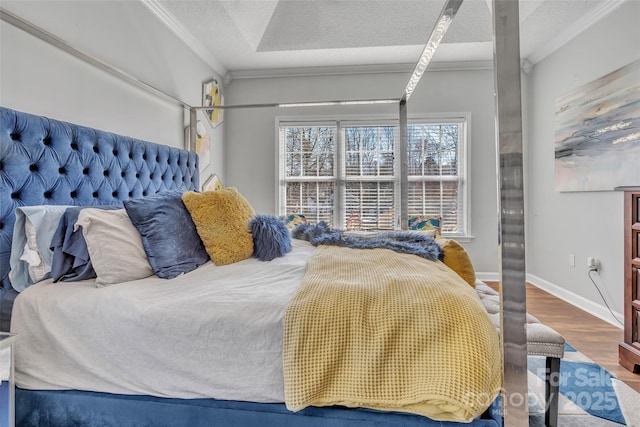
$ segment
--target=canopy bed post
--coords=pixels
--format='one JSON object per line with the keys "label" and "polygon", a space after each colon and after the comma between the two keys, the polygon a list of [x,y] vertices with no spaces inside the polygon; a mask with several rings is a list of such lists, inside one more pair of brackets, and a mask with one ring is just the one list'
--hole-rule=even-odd
{"label": "canopy bed post", "polygon": [[400,175],[400,192],[401,196],[399,221],[400,223],[400,229],[405,230],[408,228],[407,217],[408,219],[408,150],[407,127],[407,111],[406,104],[421,79],[438,47],[453,20],[461,5],[464,0],[447,0],[442,9],[439,16],[420,57],[417,62],[413,72],[409,79],[401,96],[399,107]]}
{"label": "canopy bed post", "polygon": [[495,102],[496,108],[496,131],[499,228],[499,259],[501,310],[501,333],[503,352],[503,401],[505,426],[528,425],[527,373],[526,302],[525,271],[525,250],[522,125],[519,36],[519,9],[517,0],[493,0]]}
{"label": "canopy bed post", "polygon": [[408,192],[408,151],[407,128],[407,116],[406,99],[402,99],[399,104],[399,124],[400,158],[400,196],[401,198],[400,213],[398,220],[401,231],[408,229]]}
{"label": "canopy bed post", "polygon": [[189,141],[187,141],[188,145],[188,149],[191,151],[196,152],[197,124],[197,111],[195,107],[189,107]]}
{"label": "canopy bed post", "polygon": [[120,69],[77,49],[58,37],[27,21],[3,8],[0,7],[0,20],[4,21],[56,47],[82,61],[88,64],[92,65],[105,72],[120,79],[155,95],[175,105],[185,108],[189,108],[188,104],[127,73]]}

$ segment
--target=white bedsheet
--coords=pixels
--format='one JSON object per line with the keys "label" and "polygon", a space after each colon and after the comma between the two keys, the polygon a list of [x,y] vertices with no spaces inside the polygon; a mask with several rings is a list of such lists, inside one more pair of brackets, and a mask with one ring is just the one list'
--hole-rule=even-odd
{"label": "white bedsheet", "polygon": [[16,298],[12,319],[12,331],[21,335],[16,345],[16,385],[29,389],[73,389],[128,394],[145,394],[163,397],[194,398],[206,397],[261,402],[284,402],[282,365],[283,324],[286,307],[304,275],[307,259],[315,248],[306,242],[294,239],[292,253],[269,262],[262,262],[254,258],[226,266],[216,266],[210,262],[188,274],[169,280],[152,277],[102,288],[95,287],[94,281],[69,283],[45,281],[27,288]]}

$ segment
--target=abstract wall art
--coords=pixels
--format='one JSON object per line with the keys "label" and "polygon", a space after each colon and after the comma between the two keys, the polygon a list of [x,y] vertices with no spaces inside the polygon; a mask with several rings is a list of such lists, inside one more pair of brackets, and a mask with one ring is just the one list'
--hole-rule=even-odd
{"label": "abstract wall art", "polygon": [[[210,106],[217,106],[224,105],[224,98],[216,79],[209,80],[203,84],[203,106],[207,107]],[[206,109],[205,112],[213,128],[217,127],[223,121],[224,111],[223,109]]]}
{"label": "abstract wall art", "polygon": [[610,191],[619,186],[640,186],[640,59],[613,72],[575,89],[557,99],[555,109],[555,190],[560,191]]}

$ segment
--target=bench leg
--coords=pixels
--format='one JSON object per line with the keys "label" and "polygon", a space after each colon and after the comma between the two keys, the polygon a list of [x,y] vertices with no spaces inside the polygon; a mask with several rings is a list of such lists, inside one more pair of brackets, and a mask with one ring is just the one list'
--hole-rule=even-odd
{"label": "bench leg", "polygon": [[560,358],[548,357],[546,358],[545,383],[545,426],[550,427],[558,427],[558,422],[559,389],[560,375]]}

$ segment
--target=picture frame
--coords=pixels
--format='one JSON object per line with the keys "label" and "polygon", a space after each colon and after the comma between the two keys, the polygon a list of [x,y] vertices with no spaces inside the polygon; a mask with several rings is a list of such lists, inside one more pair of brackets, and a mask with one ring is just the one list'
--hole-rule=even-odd
{"label": "picture frame", "polygon": [[224,188],[222,181],[218,178],[216,174],[214,174],[209,176],[202,186],[202,191],[211,191],[218,190]]}
{"label": "picture frame", "polygon": [[[203,83],[203,93],[202,104],[204,107],[213,106],[224,105],[224,98],[217,80],[215,78]],[[217,127],[223,122],[224,116],[224,109],[205,109],[204,112],[211,124],[213,128]]]}

